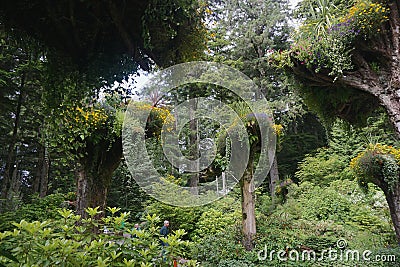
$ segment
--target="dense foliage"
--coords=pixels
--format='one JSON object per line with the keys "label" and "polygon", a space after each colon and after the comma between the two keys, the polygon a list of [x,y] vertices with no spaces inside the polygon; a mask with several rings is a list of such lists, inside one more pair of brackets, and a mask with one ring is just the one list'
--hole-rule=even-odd
{"label": "dense foliage", "polygon": [[[121,223],[127,220],[129,213],[116,214],[119,209],[115,208],[107,208],[111,215],[99,221],[94,218],[99,212],[97,208],[93,209],[87,209],[90,217],[84,220],[70,210],[64,209],[58,211],[60,218],[46,221],[38,221],[28,222],[24,220],[14,224],[15,230],[0,233],[0,238],[3,250],[12,253],[14,261],[10,260],[5,257],[0,256],[1,263],[11,266],[132,266],[171,266],[174,260],[180,260],[185,254],[185,248],[191,244],[180,239],[186,232],[182,230],[177,230],[166,238],[161,236],[161,239],[170,245],[161,248],[157,225],[160,220],[158,216],[147,216],[145,228],[137,231],[130,225]],[[185,260],[184,266],[195,266],[195,261]],[[104,229],[104,233],[97,234],[93,233],[93,229]]]}
{"label": "dense foliage", "polygon": [[54,3],[48,3],[40,1],[32,1],[28,3],[23,0],[18,2],[10,1],[4,1],[0,14],[0,21],[8,33],[21,36],[21,43],[32,37],[42,44],[52,72],[55,77],[67,78],[73,76],[78,76],[81,81],[90,84],[107,82],[111,84],[116,80],[121,81],[131,73],[137,72],[139,68],[148,71],[154,63],[164,66],[190,59],[204,47],[204,27],[202,23],[202,11],[205,5],[197,1],[161,1],[153,0],[122,2],[74,1],[66,1]]}
{"label": "dense foliage", "polygon": [[[317,262],[303,262],[279,261],[276,256],[273,261],[269,260],[269,252],[273,250],[296,250],[300,253],[305,249],[313,249],[318,255],[323,249],[334,248],[338,240],[343,239],[347,241],[347,249],[371,250],[377,253],[382,247],[393,246],[396,242],[391,229],[388,211],[383,194],[378,190],[372,188],[367,197],[358,187],[357,182],[346,180],[332,182],[325,189],[307,182],[297,185],[290,185],[287,203],[278,206],[275,210],[271,210],[271,200],[265,196],[259,198],[258,205],[258,222],[259,234],[257,238],[257,246],[254,252],[246,252],[240,244],[238,236],[240,231],[232,225],[218,234],[211,234],[204,237],[202,241],[193,251],[196,258],[206,266],[280,266],[284,264],[291,266],[316,266]],[[320,265],[323,266],[353,266],[357,262],[340,262],[328,260]],[[256,254],[266,248],[268,252],[266,258],[260,260]],[[396,252],[388,250],[379,253],[391,254]],[[385,266],[374,262],[371,266]],[[363,262],[364,267],[369,263]],[[386,266],[393,266],[391,262]],[[265,252],[261,252],[262,258]]]}

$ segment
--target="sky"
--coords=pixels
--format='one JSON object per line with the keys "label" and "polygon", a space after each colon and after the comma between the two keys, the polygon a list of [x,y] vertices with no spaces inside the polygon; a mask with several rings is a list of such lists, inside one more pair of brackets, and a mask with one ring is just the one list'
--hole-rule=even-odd
{"label": "sky", "polygon": [[292,8],[294,8],[297,4],[298,3],[302,1],[300,0],[292,0],[288,1],[290,2]]}

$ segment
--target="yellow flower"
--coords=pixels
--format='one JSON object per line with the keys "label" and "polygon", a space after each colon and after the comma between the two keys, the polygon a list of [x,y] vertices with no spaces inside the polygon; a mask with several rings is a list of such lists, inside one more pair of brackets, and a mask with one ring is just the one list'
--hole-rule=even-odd
{"label": "yellow flower", "polygon": [[279,136],[282,134],[283,130],[283,126],[279,124],[275,124],[272,126],[274,130],[276,135]]}

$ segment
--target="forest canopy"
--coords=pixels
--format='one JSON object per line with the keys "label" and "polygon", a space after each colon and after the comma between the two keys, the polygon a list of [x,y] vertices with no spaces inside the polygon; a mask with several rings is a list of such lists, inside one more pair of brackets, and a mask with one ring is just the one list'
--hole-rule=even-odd
{"label": "forest canopy", "polygon": [[0,13],[0,20],[4,30],[9,33],[20,36],[22,43],[31,38],[38,42],[46,51],[45,55],[49,62],[56,65],[59,71],[65,70],[67,66],[92,79],[100,79],[110,82],[126,78],[129,73],[136,72],[139,67],[146,71],[150,70],[154,63],[160,66],[167,66],[175,63],[194,59],[199,47],[204,47],[204,27],[202,23],[202,11],[204,5],[196,1],[160,1],[156,0],[134,1],[98,1],[94,0],[84,1],[75,0],[57,1],[22,1],[3,1]]}

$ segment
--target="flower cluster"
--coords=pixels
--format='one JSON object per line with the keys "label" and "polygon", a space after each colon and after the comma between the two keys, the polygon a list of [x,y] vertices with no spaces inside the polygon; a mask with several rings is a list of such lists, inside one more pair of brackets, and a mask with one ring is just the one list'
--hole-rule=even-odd
{"label": "flower cluster", "polygon": [[364,0],[357,2],[354,6],[350,8],[347,14],[340,19],[340,22],[351,21],[354,28],[357,29],[365,34],[369,34],[375,31],[380,32],[380,25],[384,22],[388,20],[388,13],[389,9],[385,7],[380,3],[376,3]]}
{"label": "flower cluster", "polygon": [[280,124],[273,124],[272,126],[274,130],[276,135],[279,136],[281,136],[283,132],[283,126]]}
{"label": "flower cluster", "polygon": [[104,109],[99,109],[92,107],[85,108],[77,107],[71,107],[66,109],[63,113],[64,120],[67,127],[72,128],[77,126],[85,128],[99,129],[98,128],[105,124],[108,117]]}
{"label": "flower cluster", "polygon": [[110,106],[100,103],[90,106],[85,106],[85,104],[76,104],[64,104],[59,107],[57,111],[51,119],[51,123],[49,123],[49,131],[50,146],[60,152],[66,153],[73,158],[78,158],[82,157],[87,153],[86,148],[91,146],[100,144],[104,147],[109,145],[108,150],[120,136],[122,132],[122,123],[124,116],[123,110],[116,110]]}
{"label": "flower cluster", "polygon": [[373,152],[375,154],[389,154],[393,156],[397,163],[398,164],[400,165],[400,149],[398,149],[392,146],[380,144],[381,143],[376,143],[378,144],[370,144],[366,150],[358,154],[358,156],[352,159],[350,163],[351,168],[355,169],[359,167],[358,165],[360,161],[361,158],[365,156],[365,154],[369,151]]}
{"label": "flower cluster", "polygon": [[135,112],[143,113],[141,115],[147,117],[147,130],[155,136],[159,137],[162,131],[162,128],[169,132],[173,130],[175,119],[174,117],[168,109],[163,107],[156,107],[150,104],[141,102],[134,103],[134,108]]}
{"label": "flower cluster", "polygon": [[96,139],[93,134],[94,133],[100,130],[107,128],[107,122],[110,118],[105,109],[96,107],[86,107],[72,106],[68,106],[63,108],[63,109],[59,115],[60,129],[59,138],[77,147],[74,148],[78,148],[79,141],[83,141],[90,137]]}
{"label": "flower cluster", "polygon": [[357,36],[361,33],[360,29],[356,29],[354,26],[354,20],[351,18],[350,18],[345,21],[335,24],[328,29],[328,33],[332,35],[336,35],[336,36],[341,38],[346,37],[350,39],[353,39],[353,37]]}
{"label": "flower cluster", "polygon": [[168,109],[160,107],[156,107],[151,105],[147,103],[137,103],[135,106],[136,109],[146,111],[146,112],[150,110],[150,114],[155,116],[156,118],[161,120],[163,124],[173,124],[174,120],[174,116],[172,115]]}

